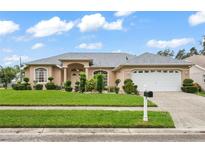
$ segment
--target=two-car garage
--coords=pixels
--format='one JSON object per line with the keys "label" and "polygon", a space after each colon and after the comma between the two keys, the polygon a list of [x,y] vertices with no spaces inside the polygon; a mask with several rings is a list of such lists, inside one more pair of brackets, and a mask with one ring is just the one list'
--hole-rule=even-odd
{"label": "two-car garage", "polygon": [[156,91],[180,91],[181,89],[181,82],[182,84],[181,77],[181,71],[177,70],[136,70],[131,73],[131,78],[135,84],[136,85],[138,86],[138,90],[141,91],[147,90]]}

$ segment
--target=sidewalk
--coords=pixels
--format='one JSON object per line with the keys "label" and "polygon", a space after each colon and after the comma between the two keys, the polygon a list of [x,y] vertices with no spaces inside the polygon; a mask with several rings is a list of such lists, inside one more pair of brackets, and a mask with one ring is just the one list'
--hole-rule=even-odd
{"label": "sidewalk", "polygon": [[82,142],[177,142],[175,141],[182,142],[194,142],[205,141],[205,129],[201,130],[197,129],[155,129],[127,128],[123,129],[119,128],[2,128],[0,131],[0,142],[20,142],[18,141],[25,142]]}

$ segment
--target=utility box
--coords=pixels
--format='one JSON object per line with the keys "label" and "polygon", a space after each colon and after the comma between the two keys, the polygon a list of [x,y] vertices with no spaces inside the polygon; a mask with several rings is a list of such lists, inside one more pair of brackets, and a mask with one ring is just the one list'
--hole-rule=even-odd
{"label": "utility box", "polygon": [[145,91],[144,94],[145,97],[153,97],[153,92],[151,91]]}

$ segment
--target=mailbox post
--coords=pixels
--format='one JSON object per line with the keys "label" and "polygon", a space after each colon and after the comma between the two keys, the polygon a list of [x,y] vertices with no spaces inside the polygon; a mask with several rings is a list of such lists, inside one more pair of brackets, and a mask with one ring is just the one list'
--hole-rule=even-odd
{"label": "mailbox post", "polygon": [[144,96],[144,108],[143,121],[148,121],[147,107],[147,98],[148,97]]}
{"label": "mailbox post", "polygon": [[144,91],[144,108],[143,121],[148,121],[148,113],[147,106],[148,106],[147,102],[148,102],[147,98],[149,97],[153,97],[153,92],[151,91]]}

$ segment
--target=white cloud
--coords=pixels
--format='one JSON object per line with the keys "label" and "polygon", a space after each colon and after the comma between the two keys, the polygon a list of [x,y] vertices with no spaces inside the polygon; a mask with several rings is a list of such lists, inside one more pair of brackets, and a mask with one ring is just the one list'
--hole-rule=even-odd
{"label": "white cloud", "polygon": [[5,63],[5,65],[10,65],[14,63],[19,62],[20,58],[21,57],[22,62],[24,62],[29,60],[31,59],[27,56],[21,56],[16,55],[12,55],[7,57],[6,57],[3,59]]}
{"label": "white cloud", "polygon": [[84,49],[91,49],[89,50],[96,49],[101,49],[103,45],[102,44],[101,42],[96,42],[98,43],[88,43],[90,44],[85,43],[81,43],[81,44],[77,46],[77,48]]}
{"label": "white cloud", "polygon": [[43,47],[45,45],[42,43],[38,43],[34,44],[31,48],[33,50],[38,49]]}
{"label": "white cloud", "polygon": [[10,21],[0,20],[0,35],[4,35],[12,33],[18,30],[19,30],[19,25],[15,23],[12,21]]}
{"label": "white cloud", "polygon": [[0,48],[0,52],[11,53],[12,51],[12,49],[8,48]]}
{"label": "white cloud", "polygon": [[136,11],[117,11],[119,12],[115,12],[114,15],[117,17],[128,16],[134,13]]}
{"label": "white cloud", "polygon": [[122,20],[118,20],[114,22],[110,22],[110,23],[106,21],[105,17],[100,14],[101,13],[98,13],[90,15],[85,15],[81,20],[81,21],[78,25],[79,28],[81,32],[92,31],[96,31],[100,28],[102,28],[108,30],[121,30],[122,28]]}
{"label": "white cloud", "polygon": [[109,23],[105,23],[103,27],[105,28],[103,29],[112,30],[121,30],[122,28],[122,22],[124,21],[120,20],[117,20],[117,21]]}
{"label": "white cloud", "polygon": [[165,40],[150,40],[147,42],[147,46],[155,48],[174,48],[189,44],[194,43],[194,39],[192,38],[177,38],[179,39]]}
{"label": "white cloud", "polygon": [[191,15],[189,18],[189,24],[193,26],[199,25],[200,24],[205,23],[205,12],[196,12],[196,13]]}
{"label": "white cloud", "polygon": [[60,33],[66,32],[72,29],[74,25],[74,23],[72,21],[68,22],[64,20],[62,20],[58,17],[56,16],[48,20],[43,20],[38,23],[32,27],[28,29],[27,28],[27,32],[32,34],[35,37],[43,37],[52,35],[57,34],[62,34]]}

